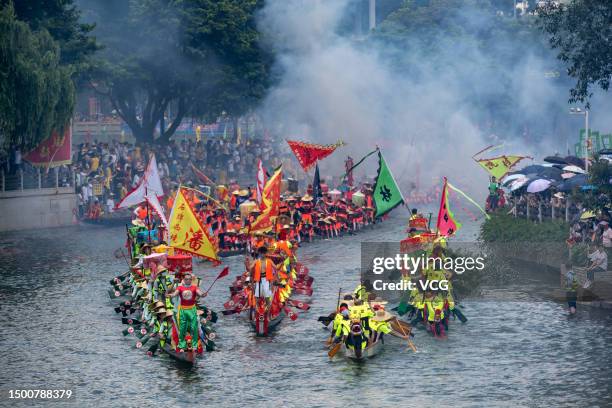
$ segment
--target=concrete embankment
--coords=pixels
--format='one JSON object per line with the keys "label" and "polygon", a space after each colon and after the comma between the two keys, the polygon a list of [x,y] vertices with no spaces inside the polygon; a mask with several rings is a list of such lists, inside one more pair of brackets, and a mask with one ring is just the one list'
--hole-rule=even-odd
{"label": "concrete embankment", "polygon": [[58,188],[48,188],[0,192],[0,232],[18,230],[65,226],[72,225],[74,221],[74,216],[76,209],[76,196],[73,187],[62,187]]}

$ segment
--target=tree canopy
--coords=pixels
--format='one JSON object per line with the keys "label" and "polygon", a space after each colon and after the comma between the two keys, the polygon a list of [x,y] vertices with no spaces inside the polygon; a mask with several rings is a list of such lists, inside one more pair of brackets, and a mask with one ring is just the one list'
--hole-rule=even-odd
{"label": "tree canopy", "polygon": [[568,74],[577,81],[570,91],[570,102],[587,102],[592,93],[592,86],[596,85],[607,91],[609,88],[612,75],[612,3],[608,0],[574,0],[566,4],[557,4],[550,2],[538,9],[539,23],[542,29],[549,35],[550,45],[558,51],[558,58],[568,65]]}
{"label": "tree canopy", "polygon": [[34,31],[24,22],[17,20],[13,7],[9,4],[0,8],[0,133],[3,137],[3,142],[18,145],[25,149],[33,147],[51,135],[53,129],[62,131],[71,119],[74,106],[74,87],[71,77],[73,72],[71,66],[62,64],[60,48],[44,27]]}
{"label": "tree canopy", "polygon": [[[137,141],[166,143],[186,115],[212,118],[224,111],[230,115],[241,115],[263,96],[267,85],[267,71],[269,56],[259,47],[259,35],[255,22],[255,14],[263,3],[258,0],[143,0],[96,2],[92,0],[83,4],[87,16],[99,22],[95,32],[104,47],[92,83],[97,90],[107,95],[118,113],[130,127]],[[170,114],[169,126],[164,125],[158,138],[154,140],[156,131],[164,121],[165,112]]]}
{"label": "tree canopy", "polygon": [[89,68],[89,58],[99,48],[94,39],[90,34],[95,24],[86,24],[80,21],[81,14],[73,0],[30,0],[26,1],[0,0],[0,5],[4,6],[13,3],[15,15],[17,19],[28,24],[32,31],[47,30],[53,39],[60,45],[60,63],[64,65],[72,65],[73,74],[79,76]]}

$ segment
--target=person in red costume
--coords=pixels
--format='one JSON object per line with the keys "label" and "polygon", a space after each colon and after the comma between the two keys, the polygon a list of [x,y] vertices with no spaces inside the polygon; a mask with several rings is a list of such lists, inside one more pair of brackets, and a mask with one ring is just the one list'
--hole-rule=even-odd
{"label": "person in red costume", "polygon": [[186,273],[180,286],[166,295],[170,297],[179,296],[180,301],[177,314],[177,318],[179,322],[179,342],[177,348],[178,352],[183,352],[187,347],[185,339],[187,332],[191,333],[192,341],[192,347],[198,344],[198,321],[196,305],[197,298],[207,296],[197,285],[192,283],[192,277],[191,273]]}

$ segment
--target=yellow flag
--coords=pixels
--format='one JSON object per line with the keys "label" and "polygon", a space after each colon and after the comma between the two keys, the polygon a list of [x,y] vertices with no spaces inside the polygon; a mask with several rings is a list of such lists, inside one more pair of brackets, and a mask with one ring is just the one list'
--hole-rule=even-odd
{"label": "yellow flag", "polygon": [[282,166],[279,167],[266,183],[263,190],[262,196],[261,213],[248,228],[247,226],[243,231],[254,232],[264,232],[269,231],[273,228],[276,217],[278,217],[280,208],[280,195],[282,176]]}
{"label": "yellow flag", "polygon": [[505,176],[509,172],[513,166],[526,157],[527,156],[507,156],[503,155],[503,156],[487,159],[480,159],[476,160],[483,168],[498,180]]}
{"label": "yellow flag", "polygon": [[217,253],[217,249],[210,239],[207,232],[191,208],[186,198],[182,189],[179,188],[170,217],[169,224],[170,246],[178,250],[187,252],[197,256],[205,258],[215,262],[220,262]]}
{"label": "yellow flag", "polygon": [[202,126],[198,125],[195,130],[196,136],[196,143],[200,142],[201,140],[201,127]]}

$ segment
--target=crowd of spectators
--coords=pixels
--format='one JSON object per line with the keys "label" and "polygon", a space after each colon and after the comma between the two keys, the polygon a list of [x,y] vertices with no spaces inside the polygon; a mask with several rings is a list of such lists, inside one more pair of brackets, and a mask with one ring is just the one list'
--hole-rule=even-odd
{"label": "crowd of spectators", "polygon": [[155,153],[159,172],[165,191],[169,191],[180,183],[199,185],[197,177],[193,174],[192,164],[218,184],[237,182],[244,185],[254,183],[257,161],[261,159],[265,167],[270,169],[278,165],[288,154],[280,145],[264,139],[257,139],[239,143],[220,139],[209,139],[205,142],[195,142],[191,140],[173,141],[166,146],[148,145],[136,145],[115,140],[108,143],[82,143],[73,149],[73,163],[76,174],[76,186],[79,202],[79,211],[81,216],[85,216],[94,204],[102,207],[104,211],[111,212],[116,203],[135,187],[143,176],[149,155]]}

